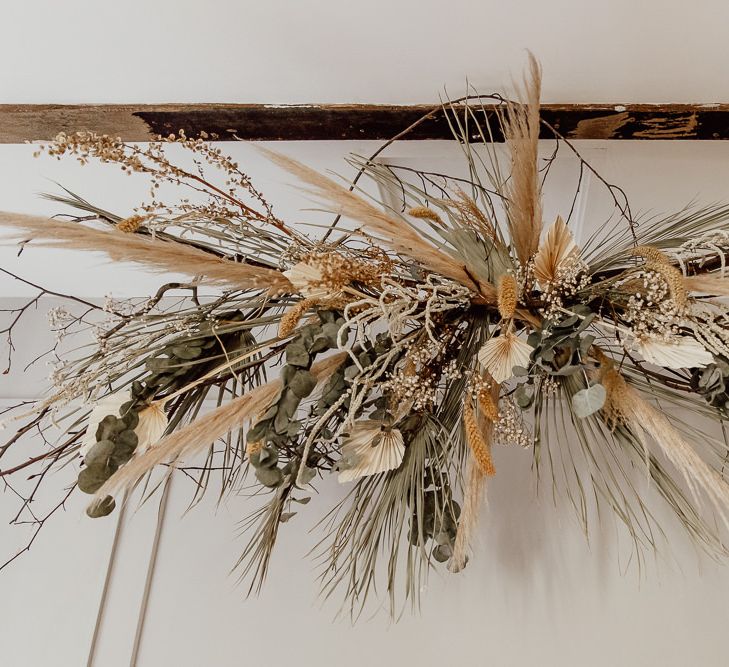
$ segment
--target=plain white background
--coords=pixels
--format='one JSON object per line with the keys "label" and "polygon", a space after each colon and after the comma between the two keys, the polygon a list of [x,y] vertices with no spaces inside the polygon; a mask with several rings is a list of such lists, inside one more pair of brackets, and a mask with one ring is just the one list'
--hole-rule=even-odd
{"label": "plain white background", "polygon": [[[721,2],[682,3],[500,2],[266,2],[51,2],[47,0],[4,5],[4,34],[0,46],[0,102],[379,102],[402,103],[435,101],[445,85],[452,96],[462,92],[466,78],[483,90],[501,89],[519,74],[527,47],[544,63],[544,100],[555,102],[729,102],[725,29],[729,7]],[[249,507],[244,498],[232,498],[217,510],[209,502],[182,517],[191,490],[183,478],[172,484],[136,660],[141,667],[264,665],[439,665],[446,664],[638,666],[724,666],[729,570],[699,557],[667,515],[666,549],[638,570],[624,534],[608,520],[586,540],[568,508],[535,489],[528,456],[518,450],[497,451],[498,474],[493,483],[475,557],[463,575],[435,574],[425,592],[422,613],[391,624],[383,613],[352,628],[346,620],[333,621],[338,606],[318,604],[314,564],[305,556],[317,537],[307,532],[340,491],[327,487],[284,529],[270,580],[260,600],[246,600],[229,571],[242,547],[236,526]],[[44,532],[29,554],[0,576],[0,656],[3,665],[71,667],[86,664],[115,527],[115,519],[93,522],[83,517],[83,502],[77,501]],[[695,199],[707,202],[729,199],[729,145],[692,142],[590,143],[580,146],[607,176],[625,186],[637,211],[669,211]],[[143,185],[112,170],[32,159],[32,146],[0,146],[0,209],[56,214],[36,193],[55,189],[54,180],[124,215],[145,196]],[[94,666],[130,665],[157,513],[156,501],[128,514],[122,524]],[[101,258],[28,250],[20,260],[6,247],[0,249],[0,264],[42,283],[92,297],[142,295],[160,283],[131,267],[110,266]],[[263,161],[248,145],[230,145],[231,150],[288,219],[304,223],[313,217],[285,177]],[[342,159],[348,152],[371,153],[374,143],[278,144],[277,148],[320,168],[351,174]],[[455,169],[458,150],[448,142],[394,145],[387,156]],[[548,216],[563,211],[574,185],[575,163],[564,157],[546,194]],[[38,396],[46,368],[0,377],[0,399]],[[584,194],[580,211],[586,229],[599,223],[605,196],[594,183]],[[48,334],[42,311],[26,321],[23,342],[37,350]],[[2,524],[0,548],[11,553],[27,535]],[[4,305],[30,292],[17,284],[2,279],[0,293]],[[8,492],[0,495],[0,519],[8,519],[16,503]]]}

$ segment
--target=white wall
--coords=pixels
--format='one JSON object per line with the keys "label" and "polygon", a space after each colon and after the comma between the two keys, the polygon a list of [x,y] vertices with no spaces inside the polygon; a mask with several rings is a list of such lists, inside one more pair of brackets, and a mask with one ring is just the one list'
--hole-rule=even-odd
{"label": "white wall", "polygon": [[446,84],[452,96],[462,92],[466,77],[479,88],[498,89],[519,74],[527,47],[544,62],[546,102],[729,102],[729,80],[725,74],[729,48],[726,38],[729,5],[722,0],[703,0],[688,5],[677,0],[550,0],[449,0],[370,0],[365,3],[352,0],[268,0],[261,2],[234,0],[131,0],[121,3],[108,0],[26,0],[3,3],[3,38],[0,42],[0,101],[14,103],[227,101],[273,103],[345,102],[433,102]]}

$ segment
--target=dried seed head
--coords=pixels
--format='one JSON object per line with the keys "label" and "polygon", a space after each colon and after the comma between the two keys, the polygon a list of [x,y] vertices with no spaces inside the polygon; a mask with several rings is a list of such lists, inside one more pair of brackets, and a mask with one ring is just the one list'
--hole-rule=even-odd
{"label": "dried seed head", "polygon": [[440,225],[443,225],[443,222],[440,216],[433,210],[429,208],[423,206],[419,206],[409,209],[407,212],[410,216],[421,219],[427,219],[432,221]]}
{"label": "dried seed head", "polygon": [[136,214],[126,218],[117,223],[117,229],[122,232],[129,233],[135,233],[150,216]]}
{"label": "dried seed head", "polygon": [[308,298],[300,301],[293,305],[282,317],[280,321],[278,334],[279,338],[287,338],[294,330],[305,313],[312,307],[319,303],[319,299]]}
{"label": "dried seed head", "polygon": [[512,274],[503,274],[499,277],[498,284],[498,293],[497,300],[499,313],[503,319],[509,319],[513,317],[518,301],[518,288],[516,280]]}
{"label": "dried seed head", "polygon": [[481,413],[485,418],[492,422],[498,421],[499,417],[499,412],[497,404],[491,394],[490,390],[483,388],[479,392],[477,397]]}
{"label": "dried seed head", "polygon": [[683,273],[677,268],[670,264],[651,260],[646,263],[646,269],[653,271],[661,276],[667,284],[674,302],[679,309],[685,308],[688,300],[688,293],[684,281]]}
{"label": "dried seed head", "polygon": [[630,251],[631,256],[638,257],[651,261],[667,265],[670,265],[670,261],[668,257],[664,252],[653,246],[647,245],[642,245],[634,248]]}
{"label": "dried seed head", "polygon": [[475,461],[478,468],[484,475],[491,476],[496,473],[491,453],[491,448],[478,426],[470,400],[466,399],[463,408],[463,414],[464,428],[466,439]]}

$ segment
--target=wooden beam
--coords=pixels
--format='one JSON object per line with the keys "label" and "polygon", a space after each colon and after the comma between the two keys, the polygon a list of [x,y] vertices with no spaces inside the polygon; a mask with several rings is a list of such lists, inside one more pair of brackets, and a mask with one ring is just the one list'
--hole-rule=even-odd
{"label": "wooden beam", "polygon": [[[210,104],[170,105],[0,105],[0,143],[16,143],[49,140],[59,133],[86,130],[117,136],[129,141],[148,141],[158,134],[164,135],[184,129],[189,137],[198,137],[202,131],[223,140],[384,140],[392,138],[431,110],[431,106],[345,105],[297,105],[289,106]],[[568,139],[648,140],[669,139],[700,140],[729,140],[729,105],[543,105],[542,117]],[[437,112],[402,138],[411,140],[452,139],[451,131],[443,113]],[[502,140],[496,122],[492,122],[496,142]],[[487,115],[495,121],[494,110],[488,110]],[[544,127],[543,137],[551,137],[549,130]]]}

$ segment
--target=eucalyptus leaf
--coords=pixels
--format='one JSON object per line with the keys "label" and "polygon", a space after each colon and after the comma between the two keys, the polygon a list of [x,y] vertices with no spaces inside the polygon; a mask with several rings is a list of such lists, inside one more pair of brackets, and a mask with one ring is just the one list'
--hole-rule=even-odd
{"label": "eucalyptus leaf", "polygon": [[114,509],[116,504],[114,498],[108,495],[101,500],[92,502],[86,510],[86,514],[91,518],[100,518],[109,515]]}
{"label": "eucalyptus leaf", "polygon": [[310,395],[316,386],[316,380],[311,372],[302,368],[293,376],[289,383],[289,386],[292,392],[299,398],[305,398]]}
{"label": "eucalyptus leaf", "polygon": [[598,411],[604,406],[606,398],[606,392],[605,387],[601,384],[596,384],[575,393],[572,398],[572,404],[575,414],[580,418],[585,418]]}
{"label": "eucalyptus leaf", "polygon": [[297,340],[286,346],[286,359],[287,363],[293,366],[305,367],[309,365],[310,361],[310,357],[308,352],[301,341]]}
{"label": "eucalyptus leaf", "polygon": [[277,468],[258,468],[255,472],[257,479],[265,486],[271,488],[279,486],[283,481],[283,474],[281,470]]}

